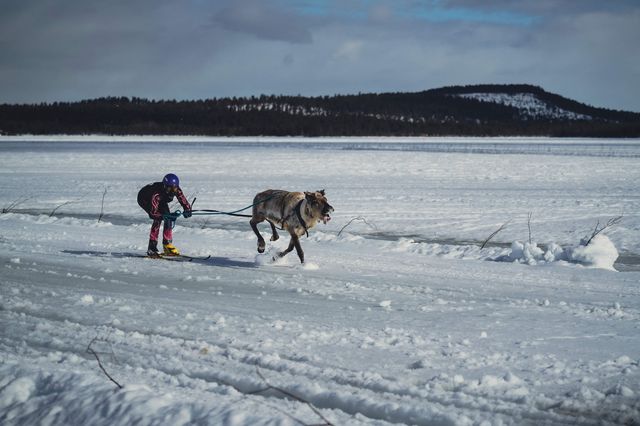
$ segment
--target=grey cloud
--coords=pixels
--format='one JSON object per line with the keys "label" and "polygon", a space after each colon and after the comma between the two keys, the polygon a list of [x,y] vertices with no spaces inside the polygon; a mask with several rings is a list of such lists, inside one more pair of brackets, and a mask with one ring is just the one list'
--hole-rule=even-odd
{"label": "grey cloud", "polygon": [[293,13],[276,7],[260,0],[245,0],[232,2],[214,15],[214,22],[228,30],[252,35],[262,39],[282,41],[293,43],[306,44],[313,42],[311,32],[306,28],[300,17],[296,17]]}
{"label": "grey cloud", "polygon": [[427,3],[410,0],[338,1],[331,3],[340,13],[305,12],[298,1],[227,0],[205,1],[144,0],[133,2],[122,0],[4,0],[0,21],[0,102],[32,102],[79,99],[110,95],[184,99],[262,94],[290,94],[321,95],[339,93],[422,90],[445,85],[483,83],[531,83],[593,105],[640,111],[640,89],[636,80],[640,74],[639,7],[627,1],[612,2],[539,0],[535,2],[446,0],[436,3],[441,7],[474,7],[490,13],[494,10],[538,16],[531,25],[497,25],[490,22],[465,21],[429,22],[393,12],[395,7]]}
{"label": "grey cloud", "polygon": [[181,3],[165,0],[134,2],[119,1],[105,2],[92,0],[72,1],[43,0],[38,2],[25,1],[19,4],[15,1],[0,20],[0,102],[16,102],[50,100],[67,100],[116,94],[157,98],[166,97],[185,97],[181,93],[195,94],[189,85],[196,81],[207,87],[199,73],[227,47],[223,37],[216,29],[207,27],[210,8],[203,9],[196,3]]}

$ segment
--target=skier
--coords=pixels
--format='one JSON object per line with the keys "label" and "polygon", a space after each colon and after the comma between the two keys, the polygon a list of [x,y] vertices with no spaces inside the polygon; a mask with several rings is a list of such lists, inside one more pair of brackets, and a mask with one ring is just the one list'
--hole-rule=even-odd
{"label": "skier", "polygon": [[147,213],[153,221],[150,233],[147,255],[154,257],[160,256],[157,248],[160,225],[164,222],[163,229],[163,254],[169,256],[180,256],[178,249],[172,243],[172,226],[178,216],[170,214],[169,203],[172,202],[175,196],[183,208],[183,216],[186,218],[192,217],[191,206],[184,195],[179,185],[179,178],[174,174],[170,173],[164,176],[162,182],[154,182],[143,187],[139,192],[137,198],[138,203]]}

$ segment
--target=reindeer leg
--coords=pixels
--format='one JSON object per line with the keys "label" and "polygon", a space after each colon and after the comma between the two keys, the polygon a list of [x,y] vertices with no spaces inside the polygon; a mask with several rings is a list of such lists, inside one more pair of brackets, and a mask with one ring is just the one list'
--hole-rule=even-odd
{"label": "reindeer leg", "polygon": [[270,226],[271,224],[272,235],[270,241],[276,241],[279,239],[279,235],[275,226],[273,222],[269,221]]}
{"label": "reindeer leg", "polygon": [[257,227],[257,224],[263,222],[264,218],[261,219],[254,216],[250,221],[250,224],[252,228],[258,239],[258,244],[257,251],[262,254],[265,250],[265,246],[266,244],[264,239],[260,233]]}
{"label": "reindeer leg", "polygon": [[[304,265],[304,253],[302,249],[300,241],[298,236],[296,234],[294,243],[296,250],[297,254],[302,264],[303,263]],[[295,237],[292,237],[292,241],[294,238]]]}
{"label": "reindeer leg", "polygon": [[289,243],[289,246],[284,251],[280,252],[275,256],[274,256],[273,260],[276,260],[276,258],[281,258],[285,256],[292,251],[295,245],[295,240],[297,240],[297,236],[293,235],[291,235],[291,239]]}

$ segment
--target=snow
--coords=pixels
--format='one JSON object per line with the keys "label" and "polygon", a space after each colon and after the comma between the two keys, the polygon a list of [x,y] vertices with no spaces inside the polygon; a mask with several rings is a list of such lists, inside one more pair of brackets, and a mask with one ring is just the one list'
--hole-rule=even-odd
{"label": "snow", "polygon": [[[21,201],[0,217],[0,423],[4,425],[223,424],[238,425],[351,424],[506,425],[537,424],[636,424],[640,422],[640,256],[639,141],[482,140],[501,154],[427,151],[399,139],[363,142],[357,151],[352,140],[245,143],[227,139],[172,143],[162,147],[139,141],[98,144],[89,136],[87,141],[0,141],[0,209]],[[245,219],[225,216],[197,216],[178,220],[173,241],[183,252],[211,259],[177,262],[132,257],[145,251],[150,222],[136,202],[137,189],[170,171],[179,175],[189,200],[197,195],[196,207],[230,211],[249,205],[254,194],[269,187],[308,191],[324,188],[335,210],[331,223],[314,227],[302,242],[307,264],[301,265],[294,253],[273,263],[270,255],[287,247],[288,237],[269,243],[265,255],[256,254],[256,238]],[[596,224],[622,214],[623,220],[584,245]],[[611,144],[608,156],[593,156],[583,147]],[[480,244],[504,222],[508,225],[481,250]],[[444,150],[471,142],[439,140]],[[557,151],[534,155],[528,149],[550,146]],[[104,219],[98,222],[105,187]],[[99,367],[98,360],[120,388]]]}
{"label": "snow", "polygon": [[519,109],[522,116],[535,119],[546,118],[574,120],[591,120],[592,116],[576,113],[572,111],[565,110],[554,105],[550,105],[546,102],[538,98],[535,94],[529,93],[467,93],[454,96],[470,99],[473,99],[484,102],[496,103],[512,107]]}
{"label": "snow", "polygon": [[571,260],[594,267],[615,270],[614,263],[619,255],[614,245],[608,237],[599,234],[595,236],[590,244],[586,245],[579,245],[571,250],[569,256]]}
{"label": "snow", "polygon": [[516,241],[512,243],[510,254],[499,256],[496,260],[501,261],[518,262],[533,265],[543,263],[560,262],[565,261],[583,265],[583,266],[607,269],[616,271],[614,265],[619,256],[619,254],[615,246],[607,236],[602,234],[598,234],[587,245],[584,239],[578,245],[564,248],[554,243],[549,244],[546,250],[533,243]]}
{"label": "snow", "polygon": [[227,109],[238,112],[239,111],[275,111],[285,113],[292,115],[313,116],[328,116],[330,112],[320,107],[314,107],[306,108],[305,106],[286,103],[257,102],[255,103],[247,103],[227,105]]}

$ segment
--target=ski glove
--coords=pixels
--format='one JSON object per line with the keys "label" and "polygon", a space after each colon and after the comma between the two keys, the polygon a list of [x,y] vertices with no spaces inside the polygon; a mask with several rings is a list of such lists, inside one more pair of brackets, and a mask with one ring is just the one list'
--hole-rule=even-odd
{"label": "ski glove", "polygon": [[179,216],[177,213],[169,213],[164,216],[166,219],[172,222],[175,222]]}
{"label": "ski glove", "polygon": [[192,211],[190,210],[185,210],[183,213],[184,218],[188,218],[192,216]]}

